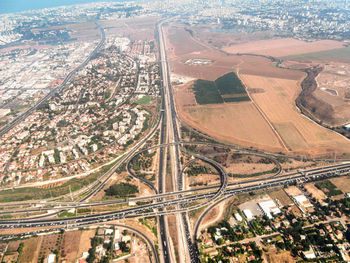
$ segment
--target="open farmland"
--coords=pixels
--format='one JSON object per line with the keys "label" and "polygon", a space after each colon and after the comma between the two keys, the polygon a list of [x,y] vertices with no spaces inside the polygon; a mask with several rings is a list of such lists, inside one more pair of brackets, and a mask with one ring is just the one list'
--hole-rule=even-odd
{"label": "open farmland", "polygon": [[306,61],[314,61],[331,62],[329,61],[341,62],[350,63],[350,47],[346,47],[342,48],[339,48],[330,50],[315,52],[305,53],[304,51],[302,54],[290,56],[282,57],[287,60]]}
{"label": "open farmland", "polygon": [[[344,153],[344,156],[350,152],[350,141],[337,133],[322,127],[311,120],[302,115],[294,102],[301,92],[300,84],[306,75],[303,71],[278,68],[271,60],[260,56],[238,55],[229,55],[216,50],[194,38],[186,31],[184,26],[178,25],[174,26],[170,25],[166,30],[168,56],[171,74],[189,79],[180,86],[174,86],[174,94],[179,115],[183,123],[219,140],[244,146],[250,146],[270,151],[287,151],[291,154],[314,156],[334,156],[334,153]],[[214,82],[224,74],[239,71],[238,76],[253,102],[211,104],[217,103],[219,99],[207,105],[197,105],[201,103],[193,95],[193,79],[200,79]],[[201,59],[204,58],[212,61],[212,63],[199,66],[185,64],[190,59]],[[224,100],[225,96],[219,93]],[[333,45],[332,49],[338,47]],[[301,42],[305,44],[311,43]],[[226,96],[236,97],[231,95]]]}
{"label": "open farmland", "polygon": [[247,87],[252,88],[259,88],[264,90],[264,92],[251,94],[252,98],[266,115],[269,120],[275,128],[291,151],[302,152],[307,152],[312,155],[323,155],[328,153],[341,152],[349,152],[350,141],[338,134],[323,127],[318,125],[309,119],[300,114],[295,104],[295,100],[299,93],[301,88],[299,86],[297,81],[248,75],[241,75],[241,77]]}
{"label": "open farmland", "polygon": [[215,83],[220,93],[223,98],[224,102],[231,102],[248,101],[250,100],[243,84],[236,74],[232,72],[230,72],[215,80]]}
{"label": "open farmland", "polygon": [[[299,80],[306,75],[300,71],[288,70],[280,68],[276,68],[276,64],[267,58],[256,56],[248,56],[242,55],[238,56],[225,54],[200,43],[200,42],[192,37],[183,27],[177,26],[171,26],[167,28],[166,33],[167,52],[168,56],[171,75],[182,76],[186,78],[211,80],[214,81],[221,76],[230,72],[234,71],[238,68],[240,69],[240,73],[273,77]],[[204,58],[213,62],[209,64],[198,66],[187,64],[185,62],[189,60],[202,59]]]}
{"label": "open farmland", "polygon": [[194,91],[196,100],[198,104],[213,104],[225,102],[231,102],[248,101],[250,100],[248,96],[244,86],[240,80],[235,73],[231,72],[222,76],[214,81],[203,80],[201,79],[197,80],[194,85]]}
{"label": "open farmland", "polygon": [[242,83],[235,73],[231,72],[217,79],[215,82],[218,89],[222,95],[235,94],[246,94],[246,91]]}
{"label": "open farmland", "polygon": [[196,100],[198,104],[213,104],[222,103],[223,101],[222,97],[220,95],[216,86],[214,82],[200,79],[195,82],[194,87],[194,91]]}
{"label": "open farmland", "polygon": [[[283,150],[276,136],[254,105],[250,102],[243,102],[241,103],[236,103],[222,104],[188,107],[180,113],[180,115],[185,123],[197,129],[198,129],[215,138],[226,141],[241,144],[247,146],[256,146],[254,147],[278,151]],[[176,101],[180,100],[178,96],[176,96]]]}
{"label": "open farmland", "polygon": [[343,176],[341,177],[331,178],[330,180],[337,188],[338,189],[345,193],[350,193],[350,177],[348,176]]}
{"label": "open farmland", "polygon": [[245,43],[230,46],[221,48],[225,51],[233,54],[240,53],[248,53],[266,55],[270,56],[279,57],[294,55],[311,52],[316,52],[328,50],[332,50],[336,48],[342,48],[344,43],[340,42],[331,40],[324,40],[312,42],[307,42],[290,38],[284,38],[282,39],[274,39],[264,40],[252,41]]}
{"label": "open farmland", "polygon": [[343,194],[343,192],[337,188],[338,187],[331,182],[332,181],[326,180],[324,181],[323,181],[315,183],[315,186],[319,189],[323,191],[328,197],[330,197],[338,195]]}

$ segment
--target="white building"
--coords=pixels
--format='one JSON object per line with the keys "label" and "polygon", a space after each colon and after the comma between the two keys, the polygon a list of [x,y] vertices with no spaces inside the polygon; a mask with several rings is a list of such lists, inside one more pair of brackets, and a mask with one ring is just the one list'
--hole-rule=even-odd
{"label": "white building", "polygon": [[310,202],[305,195],[297,195],[299,196],[295,196],[294,198],[299,204],[300,205],[306,208],[312,207],[313,206]]}
{"label": "white building", "polygon": [[235,213],[234,216],[237,221],[241,222],[243,219],[239,213]]}
{"label": "white building", "polygon": [[270,219],[272,219],[272,215],[276,214],[281,213],[281,211],[277,206],[273,200],[269,200],[261,202],[258,203],[259,207],[263,210],[264,214]]}
{"label": "white building", "polygon": [[55,263],[56,255],[54,254],[49,254],[46,262],[49,263]]}
{"label": "white building", "polygon": [[109,235],[113,234],[113,229],[106,229],[105,231],[105,235]]}
{"label": "white building", "polygon": [[244,209],[243,212],[245,216],[247,219],[248,220],[252,220],[254,217],[252,213],[249,209]]}

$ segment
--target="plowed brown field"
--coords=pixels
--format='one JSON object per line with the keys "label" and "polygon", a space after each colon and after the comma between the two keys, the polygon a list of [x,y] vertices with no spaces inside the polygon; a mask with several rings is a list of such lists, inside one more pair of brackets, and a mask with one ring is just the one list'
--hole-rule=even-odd
{"label": "plowed brown field", "polygon": [[[281,151],[283,149],[274,133],[254,105],[250,102],[244,102],[240,103],[233,103],[213,105],[203,106],[193,106],[179,109],[181,117],[185,123],[217,139],[246,146],[252,146],[263,149],[268,149],[272,151]],[[179,96],[175,96],[178,102],[180,100]]]}
{"label": "plowed brown field", "polygon": [[300,114],[295,104],[295,99],[298,95],[301,89],[297,81],[249,75],[240,75],[246,86],[250,88],[259,88],[264,90],[265,92],[251,94],[252,98],[256,102],[286,143],[291,150],[299,152],[307,152],[313,155],[335,152],[349,152],[350,141],[337,133],[329,130],[317,124],[304,116]]}
{"label": "plowed brown field", "polygon": [[335,41],[331,40],[324,40],[312,42],[307,42],[290,38],[285,38],[283,39],[262,40],[256,41],[252,41],[245,43],[224,47],[223,48],[224,51],[234,54],[239,53],[251,53],[256,54],[267,55],[277,57],[279,57],[300,54],[304,53],[315,52],[340,48],[344,46],[342,42]]}

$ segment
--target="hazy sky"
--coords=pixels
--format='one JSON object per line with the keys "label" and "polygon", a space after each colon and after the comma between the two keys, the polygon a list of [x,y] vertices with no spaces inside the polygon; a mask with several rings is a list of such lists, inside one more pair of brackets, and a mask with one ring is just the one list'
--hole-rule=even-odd
{"label": "hazy sky", "polygon": [[94,2],[100,2],[127,1],[125,0],[0,0],[0,14],[6,13],[10,13],[28,10],[33,9],[39,9],[59,6],[64,5],[68,5],[85,3]]}

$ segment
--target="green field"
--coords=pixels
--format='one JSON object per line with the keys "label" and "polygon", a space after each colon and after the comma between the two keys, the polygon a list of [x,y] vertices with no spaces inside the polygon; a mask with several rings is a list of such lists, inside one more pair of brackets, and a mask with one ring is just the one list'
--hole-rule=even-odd
{"label": "green field", "polygon": [[224,101],[227,102],[239,102],[246,101],[250,101],[250,98],[247,96],[242,97],[228,98],[224,98]]}
{"label": "green field", "polygon": [[324,180],[326,181],[323,181],[315,183],[315,186],[319,189],[323,191],[328,197],[330,197],[342,194],[344,193],[336,187],[331,181],[327,180]]}
{"label": "green field", "polygon": [[197,103],[202,104],[212,104],[223,103],[223,100],[215,84],[216,83],[212,81],[202,80],[200,79],[195,82],[194,86],[194,90],[195,96]]}
{"label": "green field", "polygon": [[226,102],[232,102],[249,101],[250,99],[247,94],[246,90],[243,84],[240,80],[235,73],[231,72],[220,77],[214,81],[209,81],[200,79],[195,82],[193,90],[194,90],[196,100],[198,104],[216,104]]}
{"label": "green field", "polygon": [[136,101],[136,104],[143,105],[147,105],[152,101],[152,97],[150,96],[145,96],[140,99]]}
{"label": "green field", "polygon": [[307,53],[296,55],[283,57],[282,59],[302,61],[310,60],[312,61],[316,60],[317,61],[334,61],[341,62],[350,63],[350,47],[344,47],[346,48],[341,48],[325,51]]}
{"label": "green field", "polygon": [[244,86],[241,81],[235,73],[231,72],[222,76],[215,80],[215,83],[221,95],[236,94],[247,94],[247,93]]}

